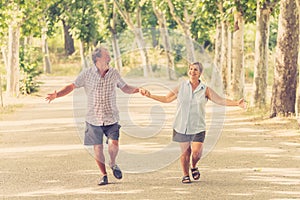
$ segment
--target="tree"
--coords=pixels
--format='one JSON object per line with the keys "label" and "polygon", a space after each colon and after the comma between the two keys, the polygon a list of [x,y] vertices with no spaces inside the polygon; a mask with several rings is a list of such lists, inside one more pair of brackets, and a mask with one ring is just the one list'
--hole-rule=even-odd
{"label": "tree", "polygon": [[162,3],[164,2],[158,2],[155,0],[153,0],[152,3],[152,7],[155,14],[157,18],[159,26],[160,34],[162,40],[162,44],[165,52],[167,63],[167,74],[170,80],[176,79],[175,78],[175,73],[174,75],[175,69],[174,62],[171,55],[171,45],[169,36],[167,23],[165,13],[163,12]]}
{"label": "tree", "polygon": [[70,22],[70,18],[72,18],[71,10],[72,8],[71,3],[70,1],[62,0],[52,0],[52,2],[49,7],[47,11],[46,19],[48,24],[49,24],[49,29],[52,31],[53,28],[58,21],[61,21],[63,26],[64,36],[64,47],[66,56],[72,55],[75,51],[74,42],[74,40],[70,32],[71,28],[69,24]]}
{"label": "tree", "polygon": [[278,1],[270,1],[260,0],[257,1],[256,20],[256,30],[255,53],[254,76],[253,85],[254,91],[252,97],[252,102],[256,107],[261,108],[266,105],[267,93],[267,81],[268,63],[269,47],[270,25],[270,17],[273,10]]}
{"label": "tree", "polygon": [[[300,87],[298,87],[297,99],[296,108],[296,112],[297,116],[299,116],[300,108]],[[296,0],[297,8],[298,8],[299,22],[300,23],[300,0]],[[298,64],[299,66],[299,61],[300,57],[298,57]],[[299,75],[299,80],[297,81],[300,81],[300,77]],[[300,26],[300,24],[298,25]]]}
{"label": "tree", "polygon": [[299,42],[299,14],[297,8],[296,2],[293,0],[280,0],[280,7],[279,22],[276,53],[276,61],[274,73],[274,81],[272,90],[271,107],[271,113],[270,117],[283,116],[289,116],[295,113],[296,90],[297,86],[297,66]]}
{"label": "tree", "polygon": [[20,32],[20,28],[22,20],[22,13],[18,4],[13,2],[8,3],[6,6],[8,14],[6,15],[8,27],[8,33],[7,64],[6,68],[7,72],[7,86],[6,90],[7,92],[7,96],[18,96],[19,94],[19,82],[20,78],[19,59],[19,46]]}
{"label": "tree", "polygon": [[244,27],[245,23],[252,22],[255,20],[255,15],[252,11],[256,9],[256,0],[232,0],[233,23],[233,28],[232,51],[232,80],[231,84],[232,88],[231,89],[233,98],[237,99],[244,96],[244,87],[245,83],[244,70]]}
{"label": "tree", "polygon": [[51,65],[48,46],[48,36],[50,32],[48,30],[48,24],[46,21],[45,15],[48,9],[50,2],[50,0],[46,0],[36,1],[32,0],[30,1],[26,1],[26,5],[23,6],[23,14],[24,12],[23,22],[21,26],[21,40],[22,40],[21,44],[25,54],[26,54],[27,48],[30,48],[31,44],[31,38],[36,37],[41,38],[41,44],[43,59],[43,66],[44,72],[49,73],[51,73]]}
{"label": "tree", "polygon": [[221,42],[222,40],[221,47],[221,53],[220,64],[221,72],[222,76],[223,86],[225,93],[229,93],[230,88],[231,76],[231,64],[232,62],[231,57],[232,37],[232,33],[230,27],[230,23],[223,6],[224,2],[222,0],[218,5],[221,16]]}
{"label": "tree", "polygon": [[71,32],[80,42],[80,53],[82,65],[82,67],[86,68],[89,64],[88,65],[87,57],[90,53],[91,49],[93,45],[97,39],[98,34],[97,27],[96,11],[95,2],[92,0],[76,0],[69,4],[70,8],[69,24],[71,28]]}
{"label": "tree", "polygon": [[191,27],[192,23],[195,18],[196,14],[197,6],[198,1],[186,2],[178,0],[179,1],[164,0],[168,2],[168,6],[170,10],[171,15],[181,29],[185,36],[186,42],[186,57],[187,61],[191,63],[195,61],[195,56],[194,45],[191,32]]}
{"label": "tree", "polygon": [[244,95],[244,83],[245,85],[244,76],[244,19],[243,14],[241,10],[235,9],[234,12],[234,28],[232,44],[232,92],[233,98],[237,99],[243,97]]}
{"label": "tree", "polygon": [[149,58],[142,30],[142,14],[141,16],[142,8],[146,2],[144,1],[136,1],[138,0],[126,1],[122,2],[117,0],[114,0],[115,3],[118,9],[120,14],[131,31],[134,33],[136,42],[139,49],[142,61],[144,76],[145,77],[152,76],[152,69],[149,62]]}
{"label": "tree", "polygon": [[100,28],[103,29],[101,32],[104,37],[107,36],[111,37],[112,44],[115,63],[116,66],[119,71],[121,71],[123,66],[122,62],[120,49],[118,39],[118,32],[124,31],[125,27],[124,22],[118,14],[116,3],[112,0],[105,0],[103,5],[98,6],[100,14],[103,19],[104,22]]}

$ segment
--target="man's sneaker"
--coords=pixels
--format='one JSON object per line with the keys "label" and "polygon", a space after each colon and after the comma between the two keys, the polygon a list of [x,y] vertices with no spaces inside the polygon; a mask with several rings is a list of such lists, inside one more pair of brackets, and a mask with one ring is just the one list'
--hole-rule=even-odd
{"label": "man's sneaker", "polygon": [[105,177],[104,175],[98,184],[99,185],[107,185],[108,183],[108,179],[106,174]]}
{"label": "man's sneaker", "polygon": [[116,177],[114,178],[121,179],[122,179],[122,173],[120,169],[117,165],[115,165],[110,168],[113,170],[113,175]]}

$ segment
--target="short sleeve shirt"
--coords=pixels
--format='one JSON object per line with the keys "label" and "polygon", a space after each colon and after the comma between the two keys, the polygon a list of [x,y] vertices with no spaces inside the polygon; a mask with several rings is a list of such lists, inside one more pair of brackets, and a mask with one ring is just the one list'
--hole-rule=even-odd
{"label": "short sleeve shirt", "polygon": [[196,89],[192,92],[192,87],[189,81],[184,81],[179,85],[179,90],[177,96],[177,108],[173,125],[173,128],[176,132],[184,134],[196,134],[205,131],[206,127],[205,118],[205,107],[207,100],[205,93],[207,86],[201,82]]}
{"label": "short sleeve shirt", "polygon": [[87,69],[83,70],[80,74],[76,79],[74,83],[76,88],[84,87],[87,97],[87,110],[86,121],[91,124],[97,126],[110,125],[115,123],[119,121],[119,113],[116,102],[116,88],[123,88],[126,84],[122,78],[117,70],[113,68],[109,68],[108,72],[102,77],[95,66],[94,66]]}

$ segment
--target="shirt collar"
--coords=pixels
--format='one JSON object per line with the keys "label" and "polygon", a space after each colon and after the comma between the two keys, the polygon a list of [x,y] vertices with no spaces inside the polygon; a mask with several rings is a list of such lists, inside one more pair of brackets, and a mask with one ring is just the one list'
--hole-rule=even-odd
{"label": "shirt collar", "polygon": [[[194,90],[197,91],[204,89],[204,85],[201,80],[199,80],[200,82],[196,89]],[[190,81],[188,79],[186,82],[187,85],[190,85]]]}
{"label": "shirt collar", "polygon": [[[91,66],[94,68],[92,70],[96,73],[98,73],[98,67],[97,69],[96,65]],[[111,71],[111,67],[109,67],[107,73],[106,74],[110,72]]]}

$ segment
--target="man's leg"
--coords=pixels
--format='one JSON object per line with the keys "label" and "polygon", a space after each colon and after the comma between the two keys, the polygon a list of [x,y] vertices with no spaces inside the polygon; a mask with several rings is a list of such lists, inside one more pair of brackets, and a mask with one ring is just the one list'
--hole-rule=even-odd
{"label": "man's leg", "polygon": [[122,172],[120,168],[116,165],[116,159],[119,149],[118,140],[114,140],[110,139],[108,141],[108,152],[110,156],[110,166],[113,171],[113,176],[114,174],[115,178],[120,179],[122,178]]}
{"label": "man's leg", "polygon": [[94,145],[94,149],[96,162],[102,174],[103,175],[107,175],[105,164],[105,157],[103,151],[103,144],[97,144],[99,145]]}
{"label": "man's leg", "polygon": [[110,139],[108,141],[108,152],[110,156],[110,162],[109,164],[111,167],[115,165],[116,163],[116,159],[119,149],[119,145],[118,140],[114,140]]}

